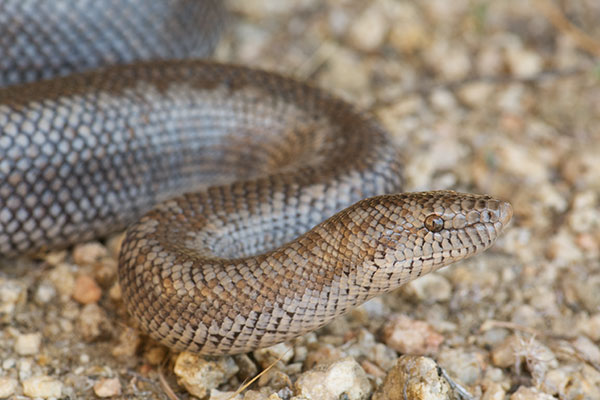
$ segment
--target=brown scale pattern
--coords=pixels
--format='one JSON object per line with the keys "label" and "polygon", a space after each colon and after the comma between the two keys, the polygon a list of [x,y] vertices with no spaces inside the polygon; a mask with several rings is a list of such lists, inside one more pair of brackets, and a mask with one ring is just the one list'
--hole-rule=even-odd
{"label": "brown scale pattern", "polygon": [[[196,60],[151,61],[156,58],[179,58],[186,43],[169,48],[161,34],[145,34],[150,25],[146,21],[157,17],[155,8],[144,9],[140,18],[115,18],[115,0],[80,0],[71,12],[90,22],[92,32],[105,21],[106,33],[125,54],[101,56],[103,46],[63,46],[82,29],[80,24],[38,39],[34,34],[40,22],[27,13],[47,14],[46,20],[65,19],[34,0],[11,0],[0,5],[0,50],[7,54],[26,54],[24,60],[0,60],[0,85],[21,83],[0,89],[0,255],[13,256],[67,245],[122,229],[143,214],[128,230],[120,256],[119,277],[126,305],[143,330],[169,347],[216,355],[239,353],[283,341],[317,328],[356,305],[422,275],[490,247],[512,216],[510,204],[488,197],[444,191],[394,194],[402,190],[402,159],[388,136],[370,116],[318,89],[275,74],[236,66]],[[184,27],[197,12],[207,20],[208,33],[189,54],[206,53],[213,45],[220,12],[217,1],[155,0],[152,7],[175,7],[168,20]],[[30,23],[29,41],[4,41],[19,34],[5,19],[10,18]],[[120,65],[29,83],[22,82],[105,65],[114,58]],[[139,0],[128,0],[122,11],[126,16],[140,5]],[[83,57],[95,62],[78,66],[71,61]],[[141,54],[132,54],[131,42],[141,45]]]}

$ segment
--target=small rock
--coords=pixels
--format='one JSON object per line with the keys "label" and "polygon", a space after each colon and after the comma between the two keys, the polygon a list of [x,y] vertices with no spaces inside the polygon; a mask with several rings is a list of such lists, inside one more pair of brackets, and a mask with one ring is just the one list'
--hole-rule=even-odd
{"label": "small rock", "polygon": [[584,319],[578,322],[578,326],[582,333],[588,336],[591,340],[596,341],[600,341],[600,312],[589,317],[586,316]]}
{"label": "small rock", "polygon": [[279,390],[286,387],[291,387],[292,385],[290,377],[285,373],[277,369],[273,368],[262,374],[258,380],[258,386],[263,387],[267,386],[275,390]]}
{"label": "small rock", "polygon": [[290,344],[286,343],[281,343],[265,348],[254,351],[253,354],[258,363],[264,368],[266,368],[270,365],[278,361],[280,361],[285,364],[291,360],[294,356],[293,348]]}
{"label": "small rock", "polygon": [[505,400],[506,393],[501,384],[494,382],[490,382],[485,388],[481,400]]}
{"label": "small rock", "polygon": [[409,54],[419,50],[427,46],[431,40],[431,36],[422,23],[416,23],[413,21],[408,21],[405,23],[398,23],[393,25],[390,31],[390,37],[389,35],[390,44],[396,48],[401,52],[405,54]]}
{"label": "small rock", "polygon": [[107,287],[112,284],[115,280],[118,270],[118,262],[114,258],[104,257],[94,264],[94,269],[93,274],[96,282],[103,287]]}
{"label": "small rock", "polygon": [[474,352],[466,352],[465,350],[453,349],[445,349],[440,352],[437,358],[438,363],[444,367],[449,374],[451,376],[466,385],[473,385],[483,376],[485,364],[481,354]]}
{"label": "small rock", "polygon": [[367,360],[363,360],[360,365],[367,374],[372,376],[376,378],[384,378],[386,375],[385,371],[383,370],[375,364]]}
{"label": "small rock", "polygon": [[522,386],[510,396],[510,400],[556,400],[554,396],[544,393],[537,389],[533,387],[528,387]]}
{"label": "small rock", "polygon": [[357,94],[364,94],[369,86],[370,71],[366,67],[365,63],[360,62],[358,55],[346,48],[336,47],[334,51],[336,56],[327,60],[327,68],[319,77],[319,81],[325,87],[338,88],[346,94],[355,98]]}
{"label": "small rock", "polygon": [[583,281],[575,280],[573,283],[576,297],[584,308],[590,313],[600,311],[600,296],[597,295],[600,293],[600,275],[593,275]]}
{"label": "small rock", "polygon": [[133,357],[135,354],[138,346],[140,342],[139,332],[137,330],[127,327],[119,334],[118,343],[113,349],[111,353],[114,357],[121,358],[126,358]]}
{"label": "small rock", "polygon": [[511,318],[511,322],[517,325],[534,327],[537,326],[543,326],[544,320],[540,314],[535,308],[530,305],[526,304],[522,304],[516,308],[512,314]]}
{"label": "small rock", "polygon": [[42,337],[41,333],[30,333],[28,334],[22,334],[17,337],[15,343],[14,348],[17,353],[21,355],[33,355],[39,353]]}
{"label": "small rock", "polygon": [[265,393],[259,391],[253,390],[247,390],[244,394],[243,400],[269,400],[269,395]]}
{"label": "small rock", "polygon": [[417,297],[421,301],[429,304],[446,301],[450,299],[452,287],[448,280],[441,275],[433,273],[423,276],[419,279],[414,280],[410,282],[405,286],[405,290]]}
{"label": "small rock", "polygon": [[600,365],[600,348],[593,342],[585,336],[579,336],[572,344],[585,360],[591,363],[596,365]]}
{"label": "small rock", "polygon": [[16,363],[15,359],[11,358],[7,358],[1,361],[3,362],[0,365],[2,369],[7,370],[13,368],[16,364]]}
{"label": "small rock", "polygon": [[458,92],[459,99],[465,103],[472,108],[477,108],[481,107],[486,104],[486,103],[495,90],[494,86],[488,83],[484,82],[475,82],[473,83],[467,84],[461,88]]}
{"label": "small rock", "polygon": [[21,381],[23,381],[29,378],[33,375],[33,362],[31,359],[27,358],[22,358],[18,360],[17,370],[18,372],[18,376]]}
{"label": "small rock", "polygon": [[471,66],[471,57],[467,48],[444,40],[435,40],[427,49],[425,56],[430,67],[439,74],[441,79],[450,81],[462,79],[468,76]]}
{"label": "small rock", "polygon": [[492,76],[499,75],[502,73],[504,66],[504,62],[502,53],[500,49],[496,46],[487,46],[483,47],[477,56],[476,62],[476,66],[479,76]]}
{"label": "small rock", "polygon": [[242,398],[241,394],[238,394],[234,396],[235,392],[231,391],[220,391],[216,389],[211,389],[210,394],[209,400],[241,400]]}
{"label": "small rock", "polygon": [[52,251],[45,254],[43,258],[48,264],[52,266],[56,266],[64,262],[66,258],[67,254],[67,250],[59,250],[57,251]]}
{"label": "small rock", "polygon": [[95,303],[101,298],[102,294],[102,290],[98,285],[93,278],[87,275],[79,275],[76,280],[74,290],[72,295],[73,299],[82,304],[88,304]]}
{"label": "small rock", "polygon": [[383,326],[383,341],[391,348],[405,354],[415,354],[420,355],[436,353],[440,344],[444,341],[444,337],[438,333],[426,322],[413,320],[405,315],[400,314],[396,314]]}
{"label": "small rock", "polygon": [[26,303],[27,295],[27,290],[25,285],[17,281],[4,279],[0,277],[0,322],[9,323],[11,322],[18,305]]}
{"label": "small rock", "polygon": [[327,366],[322,365],[302,374],[295,383],[295,395],[313,400],[337,400],[341,398],[349,400],[367,399],[370,396],[372,389],[368,379],[364,371],[356,361],[352,357],[347,357]]}
{"label": "small rock", "polygon": [[102,336],[110,337],[113,331],[111,322],[108,318],[104,310],[94,303],[91,303],[83,307],[77,321],[77,328],[85,341],[91,341],[97,339]]}
{"label": "small rock", "polygon": [[105,378],[107,379],[102,379],[95,383],[93,387],[94,393],[99,397],[111,397],[121,395],[121,385],[118,378]]}
{"label": "small rock", "polygon": [[220,385],[236,374],[239,370],[232,357],[223,357],[216,360],[207,360],[198,355],[187,352],[183,352],[178,355],[175,363],[174,372],[177,376],[178,383],[186,388],[189,393],[200,398],[206,397],[212,389],[216,389]]}
{"label": "small rock", "polygon": [[547,241],[547,249],[546,253],[548,258],[562,265],[565,265],[571,262],[577,261],[582,259],[582,251],[574,240],[574,236],[565,228],[562,228],[553,236]]}
{"label": "small rock", "polygon": [[66,297],[71,297],[75,287],[75,278],[73,272],[74,266],[66,263],[60,263],[53,269],[49,272],[48,277],[60,295]]}
{"label": "small rock", "polygon": [[108,253],[107,249],[101,244],[97,242],[90,242],[81,244],[75,246],[73,250],[73,259],[76,264],[80,266],[86,266],[91,265],[97,261],[102,257],[106,256]]}
{"label": "small rock", "polygon": [[243,380],[248,380],[253,378],[258,372],[258,368],[253,360],[246,354],[234,355],[234,359],[239,369],[238,377]]}
{"label": "small rock", "polygon": [[39,305],[43,305],[49,303],[56,295],[56,289],[52,283],[48,281],[42,281],[38,286],[35,292],[34,296],[35,300]]}
{"label": "small rock", "polygon": [[449,90],[443,89],[437,89],[433,90],[430,97],[431,103],[434,109],[441,112],[448,112],[455,111],[457,107],[456,100],[454,96]]}
{"label": "small rock", "polygon": [[23,392],[26,396],[35,397],[47,398],[54,397],[56,398],[61,396],[63,386],[61,382],[48,376],[39,376],[26,379],[22,382],[23,386]]}
{"label": "small rock", "polygon": [[554,395],[558,394],[563,395],[566,393],[567,387],[574,380],[576,373],[570,368],[568,369],[563,367],[551,370],[547,372],[542,383],[540,387],[544,392]]}
{"label": "small rock", "polygon": [[510,336],[499,345],[492,350],[491,357],[492,362],[495,366],[503,368],[514,366],[515,370],[519,373],[522,366],[525,365],[535,382],[541,382],[548,369],[558,367],[558,362],[553,352],[547,347],[533,338],[526,339],[516,335]]}
{"label": "small rock", "polygon": [[311,369],[315,366],[321,364],[329,364],[342,357],[342,353],[340,349],[329,344],[323,344],[318,347],[314,350],[309,351],[305,360],[304,365],[306,369]]}
{"label": "small rock", "polygon": [[0,398],[4,399],[9,397],[13,395],[16,389],[18,384],[17,380],[6,376],[2,376],[4,377],[0,377]]}
{"label": "small rock", "polygon": [[397,356],[396,352],[392,349],[382,343],[376,343],[371,352],[367,355],[368,359],[387,371],[392,368],[395,363]]}
{"label": "small rock", "polygon": [[167,354],[167,349],[164,347],[160,346],[156,346],[151,348],[144,354],[144,356],[145,360],[151,365],[159,365],[165,358]]}
{"label": "small rock", "polygon": [[373,5],[367,8],[352,24],[349,33],[349,37],[352,44],[359,50],[367,52],[377,50],[382,44],[389,28],[387,19],[378,3],[373,3]]}
{"label": "small rock", "polygon": [[388,373],[383,384],[373,396],[373,400],[402,400],[406,399],[417,400],[450,400],[451,389],[445,379],[438,374],[438,367],[434,360],[427,357],[408,355],[403,355],[398,359],[396,364]]}
{"label": "small rock", "polygon": [[543,67],[543,60],[536,52],[518,47],[512,47],[508,49],[506,54],[508,65],[513,75],[520,78],[527,78],[532,77],[540,73]]}

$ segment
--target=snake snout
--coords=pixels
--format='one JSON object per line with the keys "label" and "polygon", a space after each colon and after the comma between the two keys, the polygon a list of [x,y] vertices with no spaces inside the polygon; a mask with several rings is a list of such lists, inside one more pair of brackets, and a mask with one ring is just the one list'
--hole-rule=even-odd
{"label": "snake snout", "polygon": [[513,210],[512,206],[509,202],[503,201],[500,202],[499,213],[499,220],[504,228],[505,227],[506,227],[510,221],[513,215]]}

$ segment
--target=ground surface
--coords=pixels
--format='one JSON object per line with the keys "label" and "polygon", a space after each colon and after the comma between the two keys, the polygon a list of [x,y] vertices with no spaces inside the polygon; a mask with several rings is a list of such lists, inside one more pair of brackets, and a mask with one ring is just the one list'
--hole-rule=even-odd
{"label": "ground surface", "polygon": [[[451,189],[491,194],[511,201],[516,213],[511,227],[492,250],[374,301],[293,344],[295,350],[275,349],[272,354],[285,356],[266,377],[262,378],[245,398],[289,398],[300,390],[292,382],[315,365],[353,356],[371,387],[377,389],[401,353],[429,355],[472,395],[489,399],[600,399],[600,68],[596,57],[600,56],[600,7],[596,1],[578,1],[554,14],[546,1],[429,0],[425,1],[375,0],[231,1],[232,19],[216,55],[217,59],[265,68],[311,81],[375,113],[405,151],[407,190]],[[43,261],[3,261],[0,273],[0,393],[22,397],[26,385],[36,385],[46,394],[71,398],[92,398],[103,391],[129,398],[168,398],[164,388],[169,385],[181,399],[190,395],[176,385],[170,362],[158,369],[167,351],[129,328],[115,278],[117,237],[106,242],[83,245],[73,251],[49,254]],[[233,360],[243,370],[220,386],[221,390],[235,390],[240,382],[268,363],[269,356],[255,354]],[[406,339],[402,329],[420,332],[417,339]],[[559,17],[567,16],[576,29]]]}

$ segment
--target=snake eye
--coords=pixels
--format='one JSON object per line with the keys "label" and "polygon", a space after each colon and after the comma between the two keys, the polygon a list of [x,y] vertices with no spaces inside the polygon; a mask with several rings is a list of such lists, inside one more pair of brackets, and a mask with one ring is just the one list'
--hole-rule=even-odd
{"label": "snake eye", "polygon": [[429,215],[425,218],[424,223],[425,227],[430,231],[435,233],[439,232],[443,229],[444,225],[444,223],[443,219],[439,216],[435,214],[430,214],[432,215]]}

